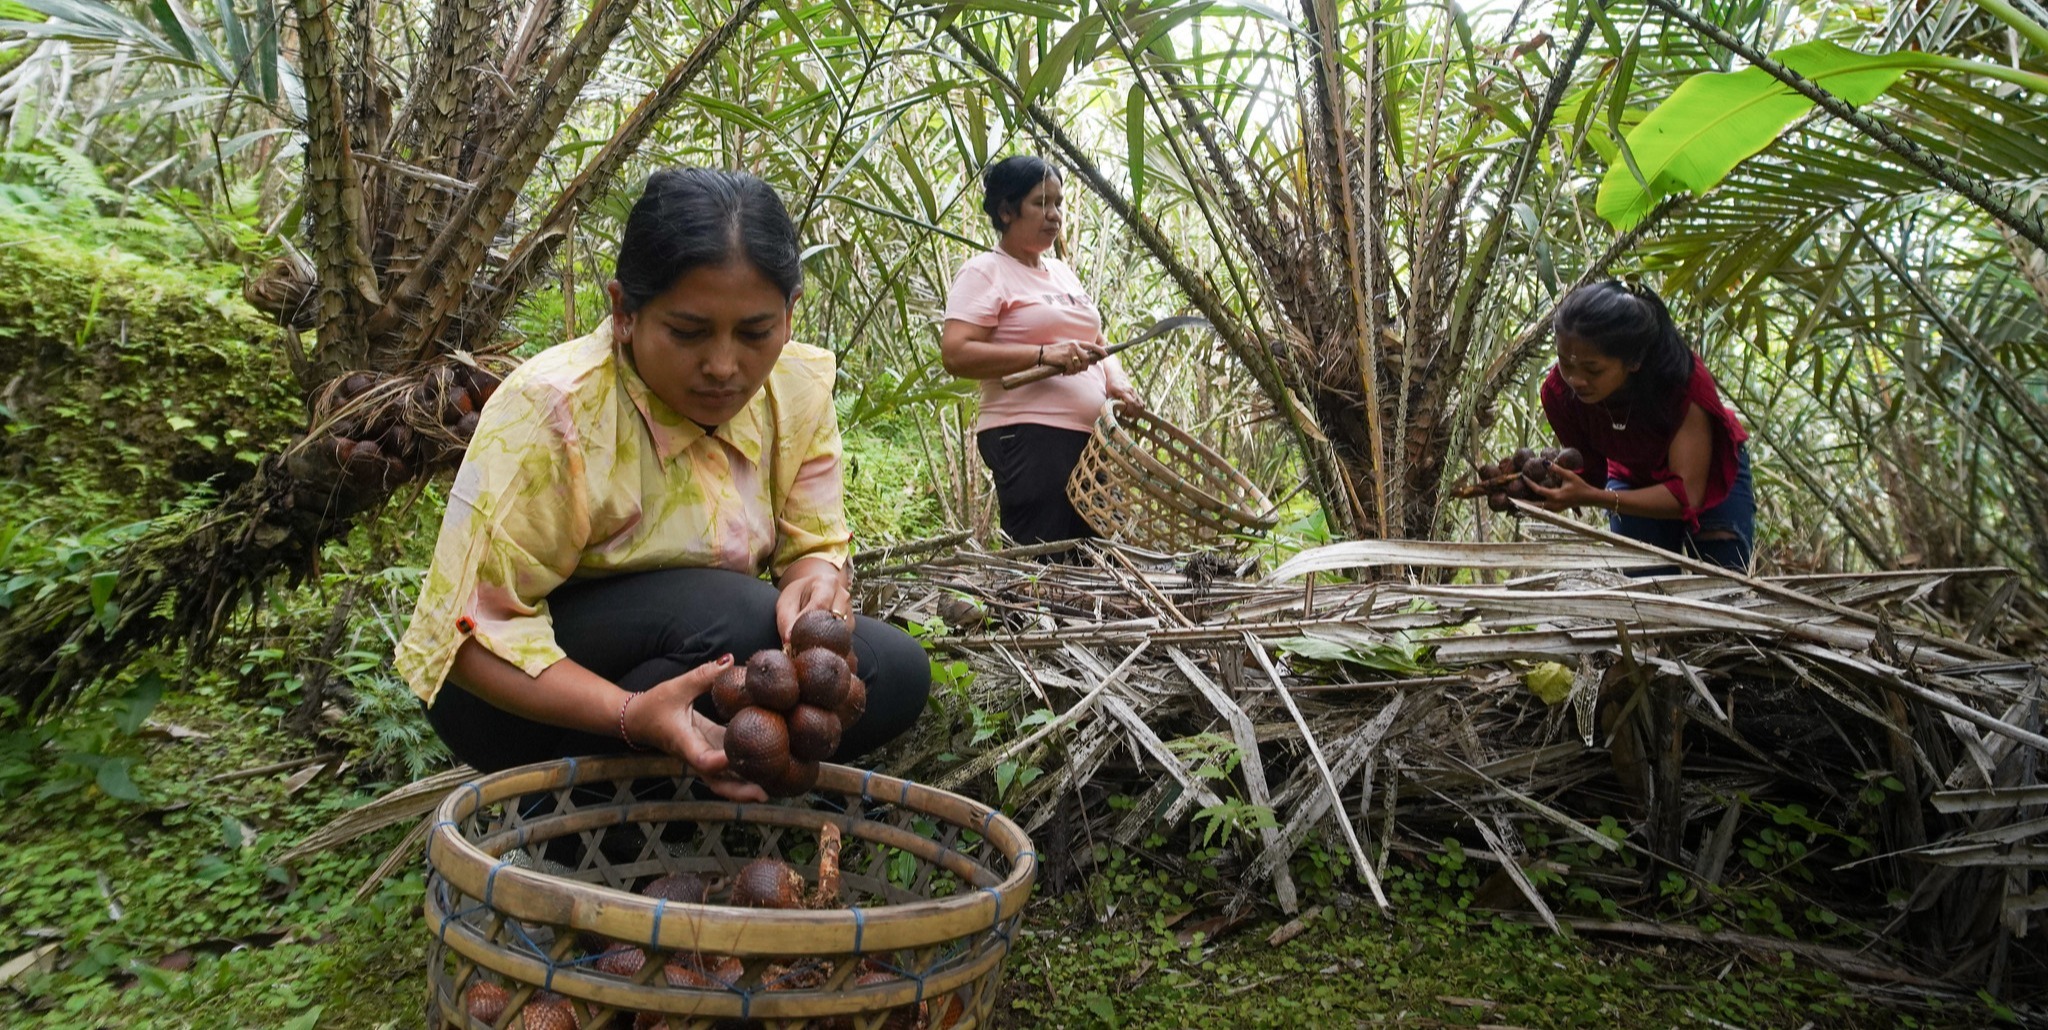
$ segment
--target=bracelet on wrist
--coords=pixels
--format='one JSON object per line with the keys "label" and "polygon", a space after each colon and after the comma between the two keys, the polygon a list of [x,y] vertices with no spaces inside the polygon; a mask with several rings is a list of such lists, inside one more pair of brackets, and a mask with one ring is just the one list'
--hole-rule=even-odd
{"label": "bracelet on wrist", "polygon": [[1044,366],[1044,345],[1039,345],[1037,351],[1037,356],[1033,367]]}
{"label": "bracelet on wrist", "polygon": [[626,727],[627,712],[631,704],[642,695],[636,692],[629,692],[619,711],[618,718],[618,732],[621,739],[630,749],[643,751],[647,749],[633,740],[628,733]]}

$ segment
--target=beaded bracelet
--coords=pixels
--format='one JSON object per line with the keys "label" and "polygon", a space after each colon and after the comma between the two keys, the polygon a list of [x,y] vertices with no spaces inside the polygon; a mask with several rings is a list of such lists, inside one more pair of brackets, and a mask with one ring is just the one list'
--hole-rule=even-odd
{"label": "beaded bracelet", "polygon": [[618,720],[618,731],[622,741],[635,750],[648,750],[631,739],[626,730],[626,722],[627,712],[632,702],[642,695],[636,692],[629,692],[619,711]]}

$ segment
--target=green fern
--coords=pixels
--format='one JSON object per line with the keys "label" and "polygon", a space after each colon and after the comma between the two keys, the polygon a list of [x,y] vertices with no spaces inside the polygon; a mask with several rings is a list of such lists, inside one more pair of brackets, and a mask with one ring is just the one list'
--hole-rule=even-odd
{"label": "green fern", "polygon": [[409,781],[449,767],[453,758],[437,735],[432,731],[414,695],[404,683],[381,671],[349,678],[355,697],[352,707],[353,723],[362,729],[363,751],[358,760],[374,768],[401,770]]}
{"label": "green fern", "polygon": [[53,199],[91,202],[95,204],[119,204],[121,195],[109,187],[99,170],[85,155],[67,148],[52,147],[46,152],[35,150],[0,150],[0,173],[9,178],[25,179],[47,191]]}

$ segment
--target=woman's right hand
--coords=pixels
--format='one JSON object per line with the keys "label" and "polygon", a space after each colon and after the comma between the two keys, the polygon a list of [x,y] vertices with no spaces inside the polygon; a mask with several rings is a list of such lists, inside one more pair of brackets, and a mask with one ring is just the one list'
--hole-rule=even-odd
{"label": "woman's right hand", "polygon": [[1061,375],[1073,375],[1085,370],[1096,362],[1108,356],[1106,349],[1095,341],[1082,341],[1078,340],[1046,345],[1042,350],[1042,362],[1059,370]]}
{"label": "woman's right hand", "polygon": [[768,797],[762,788],[739,778],[729,770],[723,747],[725,730],[695,710],[694,701],[710,689],[717,676],[732,665],[733,656],[728,655],[651,687],[627,707],[624,730],[631,741],[682,758],[717,794],[731,801],[765,801]]}
{"label": "woman's right hand", "polygon": [[1552,512],[1570,511],[1580,507],[1608,507],[1606,500],[1612,491],[1594,488],[1578,474],[1561,466],[1552,465],[1560,480],[1560,486],[1552,488],[1530,482],[1530,489],[1538,495],[1538,505]]}

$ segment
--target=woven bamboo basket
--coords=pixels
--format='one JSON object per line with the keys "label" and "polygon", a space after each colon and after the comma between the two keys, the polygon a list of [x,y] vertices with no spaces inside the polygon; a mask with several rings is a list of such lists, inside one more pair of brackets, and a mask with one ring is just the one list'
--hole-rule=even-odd
{"label": "woven bamboo basket", "polygon": [[1168,554],[1200,549],[1231,549],[1239,544],[1233,537],[1267,531],[1277,520],[1265,495],[1216,452],[1165,420],[1143,410],[1120,411],[1114,399],[1104,404],[1091,437],[1067,483],[1067,495],[1077,510],[1100,535]]}
{"label": "woven bamboo basket", "polygon": [[[945,791],[843,766],[824,765],[814,792],[793,802],[748,805],[715,798],[672,757],[626,755],[535,764],[481,778],[456,789],[438,810],[428,838],[429,1025],[466,1028],[697,1030],[743,1026],[777,1030],[938,1030],[989,1026],[1007,956],[1039,866],[1029,839],[1015,823],[988,807]],[[754,857],[781,857],[815,882],[821,834],[839,832],[840,907],[776,911],[723,905],[733,874]],[[710,881],[709,904],[670,902],[633,893],[655,877],[688,872]],[[473,1017],[470,1004],[486,996],[503,998],[503,1008],[487,1021]],[[622,943],[637,949],[638,964],[604,959]]]}

